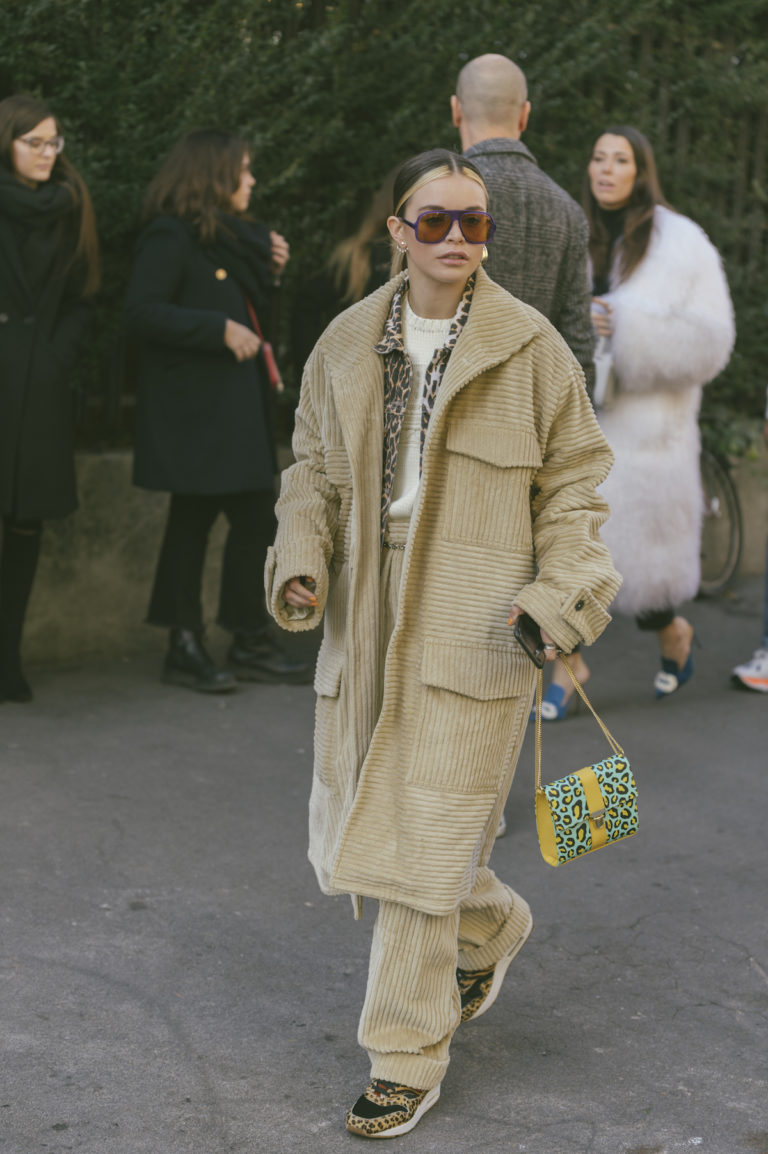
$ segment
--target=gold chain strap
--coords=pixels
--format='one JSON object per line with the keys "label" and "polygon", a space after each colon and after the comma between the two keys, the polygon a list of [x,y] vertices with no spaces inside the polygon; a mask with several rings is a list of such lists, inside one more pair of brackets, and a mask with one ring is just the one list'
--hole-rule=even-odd
{"label": "gold chain strap", "polygon": [[[543,689],[543,672],[540,668],[537,672],[536,688],[535,755],[535,787],[538,791],[541,787],[541,761],[542,739],[542,724],[541,713]],[[609,743],[614,754],[618,756],[625,756],[623,749],[612,735],[592,706],[584,690],[567,661],[562,659],[562,663],[567,670],[577,692],[592,714]]]}

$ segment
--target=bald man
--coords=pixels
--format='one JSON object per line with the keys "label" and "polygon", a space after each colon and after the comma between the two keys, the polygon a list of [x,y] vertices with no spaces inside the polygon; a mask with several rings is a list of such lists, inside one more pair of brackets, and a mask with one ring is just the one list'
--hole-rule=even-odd
{"label": "bald man", "polygon": [[588,225],[582,210],[570,196],[538,167],[536,160],[520,138],[527,126],[530,110],[525,76],[519,67],[504,55],[487,54],[468,61],[459,74],[456,93],[451,98],[453,122],[458,129],[463,151],[481,171],[490,194],[490,209],[497,226],[486,267],[489,275],[512,294],[541,311],[561,333],[582,366],[590,391],[593,383],[593,339],[590,318],[590,289],[587,270]]}

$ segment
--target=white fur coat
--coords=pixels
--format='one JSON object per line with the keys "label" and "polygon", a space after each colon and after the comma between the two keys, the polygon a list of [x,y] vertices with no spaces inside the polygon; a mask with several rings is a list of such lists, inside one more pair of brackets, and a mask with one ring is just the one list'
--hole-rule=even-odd
{"label": "white fur coat", "polygon": [[624,579],[613,609],[628,614],[673,607],[695,595],[699,585],[702,500],[699,477],[699,440],[698,417],[702,386],[713,379],[728,363],[735,336],[733,309],[719,255],[701,228],[690,219],[657,206],[647,256],[624,283],[617,284],[605,298],[613,307],[612,351],[621,391],[612,407],[599,414],[600,424],[615,454],[615,466],[601,490],[610,505],[610,518],[601,532]]}

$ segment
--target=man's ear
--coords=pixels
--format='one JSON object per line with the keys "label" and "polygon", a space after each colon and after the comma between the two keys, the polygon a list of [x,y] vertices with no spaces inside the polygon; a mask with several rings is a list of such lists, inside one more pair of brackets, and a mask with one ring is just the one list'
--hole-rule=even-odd
{"label": "man's ear", "polygon": [[521,135],[526,130],[531,110],[531,106],[530,101],[526,100],[522,107],[519,120],[519,131]]}
{"label": "man's ear", "polygon": [[460,102],[457,96],[455,94],[450,97],[450,102],[452,117],[452,122],[455,128],[459,128],[462,118],[462,114]]}

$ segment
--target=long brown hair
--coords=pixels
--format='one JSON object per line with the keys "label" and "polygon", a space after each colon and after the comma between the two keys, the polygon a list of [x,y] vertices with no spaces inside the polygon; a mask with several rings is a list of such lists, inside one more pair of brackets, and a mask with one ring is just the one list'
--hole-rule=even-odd
{"label": "long brown hair", "polygon": [[[634,185],[626,210],[619,257],[619,281],[626,280],[643,259],[649,244],[653,226],[654,208],[658,205],[670,207],[664,197],[661,189],[652,148],[644,134],[630,126],[619,125],[606,127],[600,135],[612,135],[624,137],[632,149],[637,170]],[[588,171],[584,183],[582,202],[588,219],[590,232],[589,249],[595,276],[608,276],[610,272],[609,236],[597,202],[591,189]]]}
{"label": "long brown hair", "polygon": [[163,162],[148,188],[144,205],[144,220],[160,215],[170,215],[189,222],[195,227],[202,243],[210,243],[222,226],[220,213],[233,213],[231,199],[240,184],[242,164],[248,149],[245,141],[235,135],[216,129],[202,129],[189,132],[177,142]]}
{"label": "long brown hair", "polygon": [[[67,188],[72,196],[74,211],[77,217],[77,239],[70,265],[81,261],[85,272],[83,295],[90,295],[98,289],[100,278],[98,237],[92,201],[85,182],[69,159],[62,151],[57,156],[51,172],[50,180]],[[55,122],[57,134],[62,134],[59,120],[45,104],[36,98],[23,94],[17,94],[0,101],[0,163],[13,174],[15,170],[13,160],[13,142],[50,117]]]}
{"label": "long brown hair", "polygon": [[372,245],[380,237],[388,237],[386,223],[391,211],[395,168],[390,171],[382,185],[374,195],[356,232],[337,243],[328,259],[328,267],[344,303],[350,304],[362,299],[371,275]]}

